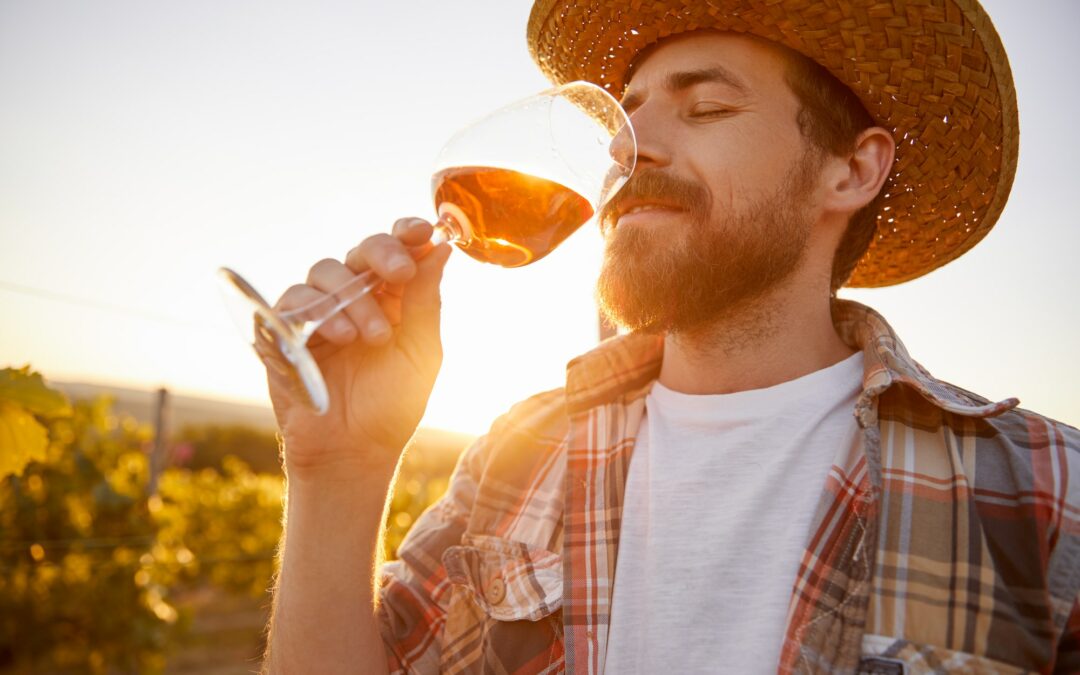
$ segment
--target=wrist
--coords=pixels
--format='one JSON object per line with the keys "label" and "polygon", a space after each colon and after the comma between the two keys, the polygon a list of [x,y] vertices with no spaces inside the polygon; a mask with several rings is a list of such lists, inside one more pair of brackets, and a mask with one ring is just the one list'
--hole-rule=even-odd
{"label": "wrist", "polygon": [[391,452],[383,450],[357,451],[353,449],[348,452],[337,453],[330,451],[318,453],[316,457],[298,456],[290,456],[287,440],[284,444],[282,468],[289,482],[299,485],[312,485],[323,486],[335,484],[379,483],[388,484],[395,473],[400,452]]}

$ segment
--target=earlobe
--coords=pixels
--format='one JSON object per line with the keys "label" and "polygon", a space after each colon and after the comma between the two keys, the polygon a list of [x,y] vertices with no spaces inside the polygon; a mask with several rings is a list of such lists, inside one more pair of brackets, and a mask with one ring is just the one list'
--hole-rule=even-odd
{"label": "earlobe", "polygon": [[830,210],[854,213],[871,202],[878,193],[891,171],[895,154],[895,143],[888,131],[880,127],[871,127],[858,134],[853,152],[842,163],[842,158],[837,158],[837,177],[832,186],[826,205]]}

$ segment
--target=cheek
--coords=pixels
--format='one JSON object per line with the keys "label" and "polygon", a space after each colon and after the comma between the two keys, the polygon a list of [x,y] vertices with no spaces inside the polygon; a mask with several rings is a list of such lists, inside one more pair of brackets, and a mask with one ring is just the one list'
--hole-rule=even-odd
{"label": "cheek", "polygon": [[674,142],[686,153],[680,153],[687,164],[684,175],[691,176],[708,189],[711,198],[713,218],[723,218],[725,214],[744,213],[749,206],[775,195],[802,145],[798,129],[777,116],[775,119],[764,114],[748,114],[714,125],[685,129]]}
{"label": "cheek", "polygon": [[714,215],[718,208],[740,213],[766,199],[774,199],[788,177],[794,163],[798,161],[794,147],[802,147],[787,141],[785,135],[778,134],[771,140],[759,141],[735,150],[722,162],[713,162],[713,173],[706,180],[714,200]]}
{"label": "cheek", "polygon": [[738,206],[736,201],[738,192],[732,172],[725,171],[714,177],[713,183],[710,187],[710,191],[713,197],[712,204],[712,214],[714,218],[732,210],[737,210]]}
{"label": "cheek", "polygon": [[692,164],[689,170],[699,183],[706,187],[712,199],[712,216],[721,217],[726,213],[741,211],[760,194],[768,194],[777,177],[783,174],[782,162],[775,155],[779,154],[774,142],[762,138],[763,134],[754,133],[750,130],[732,125],[725,128],[717,128],[714,133],[702,134],[685,140],[685,147],[692,149],[687,157]]}

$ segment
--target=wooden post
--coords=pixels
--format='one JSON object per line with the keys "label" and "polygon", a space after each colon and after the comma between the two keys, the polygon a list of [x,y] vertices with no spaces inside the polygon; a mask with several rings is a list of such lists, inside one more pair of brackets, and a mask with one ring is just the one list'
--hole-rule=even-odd
{"label": "wooden post", "polygon": [[149,496],[157,493],[158,478],[165,467],[167,450],[169,419],[168,392],[167,388],[160,388],[157,392],[155,419],[155,434],[150,459],[150,469],[148,490]]}

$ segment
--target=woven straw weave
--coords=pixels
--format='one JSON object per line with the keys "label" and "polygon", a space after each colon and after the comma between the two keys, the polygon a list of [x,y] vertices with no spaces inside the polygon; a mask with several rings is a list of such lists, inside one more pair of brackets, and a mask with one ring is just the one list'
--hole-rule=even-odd
{"label": "woven straw weave", "polygon": [[973,0],[536,0],[528,26],[528,41],[533,57],[547,77],[558,84],[582,78],[598,84],[620,97],[627,68],[639,50],[671,34],[707,28],[751,33],[786,45],[818,61],[853,90],[880,125],[892,131],[897,144],[897,160],[886,185],[876,238],[846,285],[856,287],[886,286],[919,277],[961,255],[985,236],[1001,213],[1013,181],[1018,153],[1018,119],[1012,75],[1000,39],[984,10]]}

